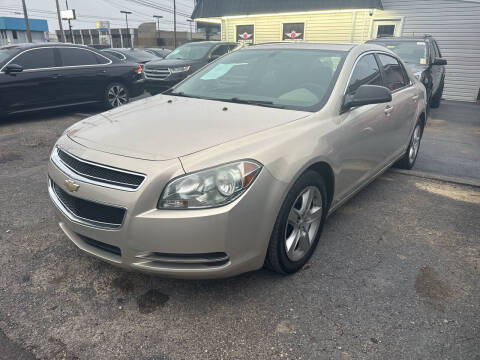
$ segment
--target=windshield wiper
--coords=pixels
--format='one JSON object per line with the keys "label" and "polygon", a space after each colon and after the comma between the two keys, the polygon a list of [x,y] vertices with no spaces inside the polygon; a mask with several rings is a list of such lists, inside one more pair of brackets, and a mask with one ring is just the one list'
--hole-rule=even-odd
{"label": "windshield wiper", "polygon": [[283,105],[277,104],[271,101],[258,100],[246,99],[241,99],[237,97],[232,97],[234,98],[226,99],[218,99],[221,101],[244,104],[254,105],[267,107],[284,108],[284,106]]}

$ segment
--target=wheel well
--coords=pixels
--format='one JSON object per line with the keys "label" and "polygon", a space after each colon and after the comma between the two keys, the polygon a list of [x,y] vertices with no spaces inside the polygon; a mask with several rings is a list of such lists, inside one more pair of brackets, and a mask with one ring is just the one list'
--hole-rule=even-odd
{"label": "wheel well", "polygon": [[324,162],[319,162],[310,166],[307,170],[312,170],[316,172],[320,175],[322,176],[325,181],[325,184],[327,188],[328,198],[328,205],[330,205],[333,199],[335,182],[334,174],[332,169],[328,163]]}

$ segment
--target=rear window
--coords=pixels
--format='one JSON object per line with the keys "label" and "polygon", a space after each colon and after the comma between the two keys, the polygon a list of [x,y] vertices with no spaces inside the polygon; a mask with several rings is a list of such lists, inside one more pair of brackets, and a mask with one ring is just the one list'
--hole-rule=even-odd
{"label": "rear window", "polygon": [[158,59],[158,57],[153,54],[148,52],[144,50],[129,50],[129,51],[125,53],[133,58],[137,61],[141,62],[145,62]]}
{"label": "rear window", "polygon": [[59,48],[60,55],[62,62],[62,66],[74,66],[91,65],[95,65],[108,62],[104,59],[93,52],[88,50],[77,48]]}
{"label": "rear window", "polygon": [[397,54],[401,59],[407,63],[413,64],[417,64],[426,65],[428,56],[427,50],[427,46],[426,42],[422,41],[395,41],[381,40],[381,44]]}

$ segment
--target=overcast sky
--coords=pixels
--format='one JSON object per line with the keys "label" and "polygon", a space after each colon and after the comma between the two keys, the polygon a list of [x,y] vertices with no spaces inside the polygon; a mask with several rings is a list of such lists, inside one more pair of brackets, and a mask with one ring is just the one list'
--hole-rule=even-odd
{"label": "overcast sky", "polygon": [[[110,21],[111,28],[125,27],[125,15],[120,13],[120,10],[130,11],[134,14],[129,15],[129,26],[136,27],[141,23],[155,21],[152,15],[160,15],[165,17],[160,20],[160,29],[169,30],[173,30],[173,0],[68,0],[69,9],[76,9],[77,20],[71,22],[73,29],[87,29],[96,27],[96,21]],[[56,11],[56,4],[55,0],[26,0],[29,17],[48,20],[49,30],[52,31],[59,29]],[[187,31],[189,26],[186,20],[192,13],[194,0],[176,0],[177,8],[177,31]],[[0,16],[4,16],[19,17],[23,16],[22,5],[21,0],[0,0]],[[61,10],[66,9],[65,0],[59,0]],[[64,20],[63,25],[66,30],[67,22]],[[146,4],[141,6],[139,3]]]}

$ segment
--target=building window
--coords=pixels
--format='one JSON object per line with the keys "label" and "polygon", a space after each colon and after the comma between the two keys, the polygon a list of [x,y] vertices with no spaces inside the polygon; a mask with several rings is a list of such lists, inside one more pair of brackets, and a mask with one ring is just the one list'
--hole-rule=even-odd
{"label": "building window", "polygon": [[304,40],[304,32],[305,24],[303,23],[286,23],[284,24],[283,25],[283,40]]}
{"label": "building window", "polygon": [[18,35],[16,30],[12,30],[12,33],[13,39],[18,39]]}
{"label": "building window", "polygon": [[254,43],[254,25],[238,25],[236,26],[236,30],[237,38],[236,36],[237,42],[239,42],[245,45],[253,45]]}

